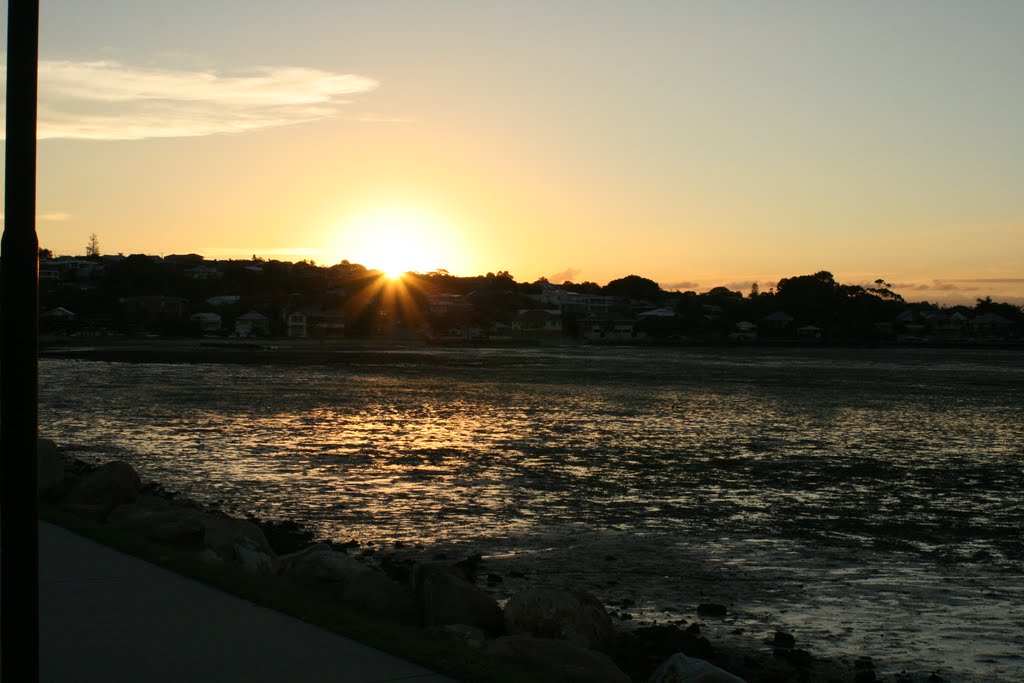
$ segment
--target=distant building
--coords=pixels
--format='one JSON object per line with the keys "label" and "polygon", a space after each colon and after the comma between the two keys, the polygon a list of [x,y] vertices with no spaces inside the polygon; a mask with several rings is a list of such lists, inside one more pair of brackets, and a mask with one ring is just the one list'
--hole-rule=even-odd
{"label": "distant building", "polygon": [[758,326],[762,336],[771,337],[776,337],[787,336],[791,333],[795,318],[784,311],[778,311],[763,317],[758,322]]}
{"label": "distant building", "polygon": [[239,295],[218,295],[207,298],[205,302],[211,306],[218,307],[232,305],[237,303],[241,300]]}
{"label": "distant building", "polygon": [[184,270],[185,277],[189,279],[202,281],[219,279],[223,278],[224,274],[219,268],[205,265],[200,265]]}
{"label": "distant building", "polygon": [[511,322],[512,333],[517,336],[538,338],[543,337],[556,337],[561,336],[563,329],[562,311],[557,310],[531,309],[519,310],[516,316]]}
{"label": "distant building", "polygon": [[136,322],[152,323],[183,318],[186,313],[189,302],[186,298],[155,295],[150,296],[128,297],[121,300],[125,317]]}
{"label": "distant building", "polygon": [[638,326],[639,321],[635,319],[608,317],[604,318],[590,318],[580,321],[580,328],[583,339],[596,342],[633,342],[645,339],[647,334]]}
{"label": "distant building", "polygon": [[977,316],[970,322],[970,327],[975,336],[983,338],[1004,338],[1012,336],[1014,329],[1014,323],[1008,319],[998,314],[990,313]]}
{"label": "distant building", "polygon": [[222,317],[218,314],[210,312],[193,313],[190,317],[190,322],[197,326],[202,333],[216,333],[220,331],[222,327]]}
{"label": "distant building", "polygon": [[238,336],[245,337],[269,334],[269,319],[264,315],[256,311],[251,311],[236,318],[234,324],[234,331]]}
{"label": "distant building", "polygon": [[322,337],[340,337],[345,335],[345,316],[339,312],[326,311],[318,309],[303,309],[289,312],[285,319],[287,336],[293,338]]}
{"label": "distant building", "polygon": [[582,294],[544,283],[542,287],[542,291],[538,298],[542,305],[556,308],[562,312],[573,313],[580,315],[608,315],[620,301],[617,297],[602,295]]}
{"label": "distant building", "polygon": [[734,325],[734,331],[728,336],[731,340],[740,342],[749,341],[756,341],[758,338],[758,325],[748,321],[740,321]]}

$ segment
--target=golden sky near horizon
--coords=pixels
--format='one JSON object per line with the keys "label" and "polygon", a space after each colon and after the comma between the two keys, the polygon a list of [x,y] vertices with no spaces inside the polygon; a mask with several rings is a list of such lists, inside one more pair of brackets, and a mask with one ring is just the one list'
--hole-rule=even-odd
{"label": "golden sky near horizon", "polygon": [[201,253],[210,258],[266,257],[331,264],[344,259],[379,268],[444,269],[463,275],[508,270],[519,280],[605,281],[634,272],[679,289],[743,288],[825,268],[851,284],[886,278],[909,300],[968,301],[983,295],[1024,302],[1024,2],[919,0],[904,2],[581,2],[412,2],[337,3],[324,0],[154,3],[54,0],[42,4],[38,226],[41,244],[63,254],[81,253],[91,232],[107,252]]}

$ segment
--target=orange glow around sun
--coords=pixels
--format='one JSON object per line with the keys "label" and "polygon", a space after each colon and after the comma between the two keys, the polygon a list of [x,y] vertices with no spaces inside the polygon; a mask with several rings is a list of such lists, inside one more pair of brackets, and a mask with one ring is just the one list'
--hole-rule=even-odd
{"label": "orange glow around sun", "polygon": [[333,250],[340,259],[345,259],[382,272],[392,279],[397,279],[407,272],[425,273],[443,267],[453,257],[447,226],[429,214],[403,209],[388,209],[365,212],[342,222]]}

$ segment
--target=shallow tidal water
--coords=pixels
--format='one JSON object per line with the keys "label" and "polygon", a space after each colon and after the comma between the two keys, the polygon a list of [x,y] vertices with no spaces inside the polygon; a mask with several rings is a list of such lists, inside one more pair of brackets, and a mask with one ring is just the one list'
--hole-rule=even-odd
{"label": "shallow tidal water", "polygon": [[148,479],[228,510],[304,522],[325,537],[377,547],[422,545],[451,556],[483,553],[486,572],[526,574],[496,587],[499,594],[540,583],[588,589],[637,620],[695,619],[698,602],[723,602],[730,610],[725,621],[702,619],[712,637],[760,641],[781,627],[817,656],[872,656],[880,673],[937,671],[946,681],[1024,680],[1024,353],[1018,351],[903,349],[720,349],[567,348],[563,349],[419,350],[321,365],[135,364],[45,359],[40,363],[40,430],[84,459],[126,458]]}

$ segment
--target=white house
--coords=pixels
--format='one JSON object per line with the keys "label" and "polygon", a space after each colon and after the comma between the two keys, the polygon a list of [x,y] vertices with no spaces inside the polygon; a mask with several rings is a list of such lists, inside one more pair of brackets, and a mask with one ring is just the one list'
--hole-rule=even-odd
{"label": "white house", "polygon": [[235,319],[234,328],[235,334],[244,337],[252,336],[258,334],[269,334],[269,319],[264,315],[256,311],[251,311],[242,315]]}

